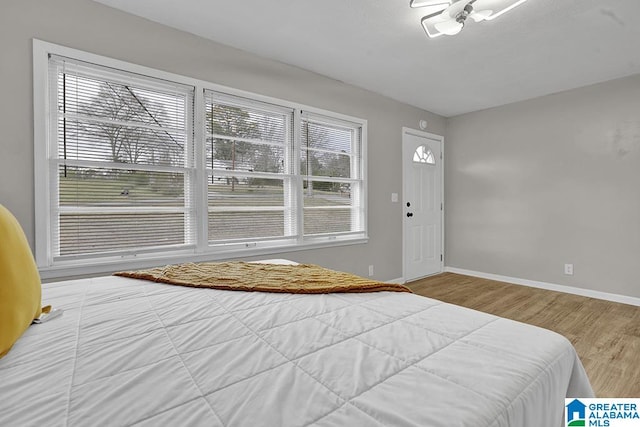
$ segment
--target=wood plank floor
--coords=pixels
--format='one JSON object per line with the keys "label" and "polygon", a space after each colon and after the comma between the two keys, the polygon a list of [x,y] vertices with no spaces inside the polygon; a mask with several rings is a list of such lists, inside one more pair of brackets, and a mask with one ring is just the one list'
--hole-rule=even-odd
{"label": "wood plank floor", "polygon": [[417,294],[545,328],[561,334],[568,338],[576,349],[589,376],[593,389],[598,397],[640,397],[640,307],[495,281],[450,273],[445,273],[412,282],[407,285]]}

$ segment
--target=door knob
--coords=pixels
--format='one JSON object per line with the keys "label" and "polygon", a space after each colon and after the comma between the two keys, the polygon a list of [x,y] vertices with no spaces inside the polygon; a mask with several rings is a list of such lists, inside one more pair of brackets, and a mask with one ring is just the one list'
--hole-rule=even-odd
{"label": "door knob", "polygon": [[413,215],[413,213],[409,212],[407,212],[406,216],[408,217],[412,217]]}

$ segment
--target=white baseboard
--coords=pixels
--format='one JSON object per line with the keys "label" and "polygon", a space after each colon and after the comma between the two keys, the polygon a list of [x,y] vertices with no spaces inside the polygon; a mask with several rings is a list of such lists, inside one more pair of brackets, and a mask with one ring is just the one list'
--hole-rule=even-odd
{"label": "white baseboard", "polygon": [[402,277],[394,279],[385,281],[385,283],[396,284],[405,284],[405,279]]}
{"label": "white baseboard", "polygon": [[481,272],[452,267],[445,267],[445,271],[465,275],[515,284],[520,285],[543,289],[561,292],[621,303],[638,306],[640,306],[640,298],[610,293],[568,286],[530,280]]}

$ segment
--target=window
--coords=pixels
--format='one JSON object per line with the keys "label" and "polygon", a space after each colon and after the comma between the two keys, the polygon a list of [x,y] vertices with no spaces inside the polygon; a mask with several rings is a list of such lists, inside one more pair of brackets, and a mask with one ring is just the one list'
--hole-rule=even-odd
{"label": "window", "polygon": [[121,253],[131,250],[154,251],[193,244],[196,238],[186,224],[193,213],[191,185],[192,178],[192,118],[193,88],[119,72],[53,55],[49,61],[49,80],[52,92],[50,109],[51,133],[51,146],[49,162],[50,190],[51,251],[53,260],[77,257],[92,257],[98,254]]}
{"label": "window", "polygon": [[413,162],[418,163],[422,163],[431,165],[435,165],[436,162],[433,153],[430,148],[429,148],[424,145],[420,145],[422,146],[418,146],[413,156]]}
{"label": "window", "polygon": [[362,233],[364,231],[362,195],[361,144],[360,132],[361,128],[358,124],[345,122],[312,114],[307,114],[303,116],[301,142],[301,173],[304,178],[304,234],[309,235]]}
{"label": "window", "polygon": [[236,241],[274,240],[296,236],[295,212],[292,194],[293,110],[214,92],[208,90],[205,95],[206,151],[208,206],[208,240],[211,245]]}
{"label": "window", "polygon": [[366,121],[223,87],[210,83],[170,74],[37,41],[34,45],[34,78],[36,177],[36,258],[42,271],[63,271],[80,273],[99,264],[133,267],[160,257],[165,261],[219,259],[232,256],[264,254],[304,247],[366,242],[366,188],[365,173]]}

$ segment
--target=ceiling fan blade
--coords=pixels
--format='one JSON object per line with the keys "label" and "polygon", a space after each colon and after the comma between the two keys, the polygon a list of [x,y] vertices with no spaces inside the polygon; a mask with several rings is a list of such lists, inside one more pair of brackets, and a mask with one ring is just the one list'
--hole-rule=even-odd
{"label": "ceiling fan blade", "polygon": [[488,9],[477,11],[472,12],[469,16],[470,17],[476,22],[480,22],[486,19],[490,16],[492,15],[493,11]]}
{"label": "ceiling fan blade", "polygon": [[454,35],[459,33],[462,29],[464,25],[462,22],[458,22],[454,19],[440,22],[434,24],[435,28],[440,32],[447,35]]}
{"label": "ceiling fan blade", "polygon": [[410,7],[414,8],[432,6],[443,5],[449,5],[451,4],[451,0],[411,0],[410,3]]}

